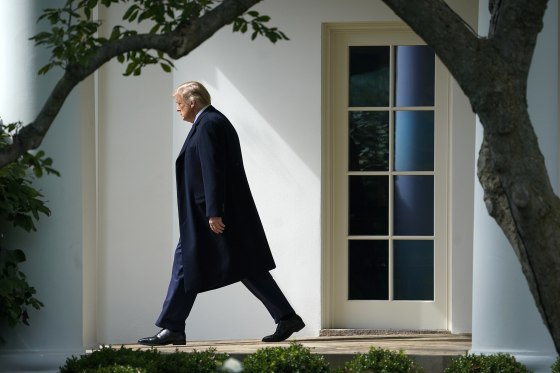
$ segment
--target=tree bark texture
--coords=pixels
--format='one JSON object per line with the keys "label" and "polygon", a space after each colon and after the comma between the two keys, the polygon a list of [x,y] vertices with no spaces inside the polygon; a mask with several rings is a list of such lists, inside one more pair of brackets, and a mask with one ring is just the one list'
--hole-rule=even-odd
{"label": "tree bark texture", "polygon": [[224,0],[221,4],[202,16],[186,24],[181,25],[171,32],[166,34],[138,34],[109,42],[98,49],[85,66],[75,65],[69,65],[60,79],[57,83],[34,121],[24,126],[13,138],[13,143],[0,151],[0,168],[12,162],[29,150],[38,148],[43,139],[73,88],[107,62],[125,52],[147,49],[151,49],[164,52],[173,59],[178,59],[187,55],[225,25],[229,24],[261,0]]}
{"label": "tree bark texture", "polygon": [[536,304],[546,326],[550,332],[557,351],[560,351],[560,201],[553,191],[527,108],[527,79],[537,37],[543,26],[543,19],[548,0],[490,0],[491,20],[488,37],[479,37],[443,0],[382,0],[401,18],[432,48],[449,70],[470,100],[473,110],[479,117],[484,129],[483,143],[479,153],[477,174],[484,191],[484,201],[489,213],[500,226],[516,253]]}

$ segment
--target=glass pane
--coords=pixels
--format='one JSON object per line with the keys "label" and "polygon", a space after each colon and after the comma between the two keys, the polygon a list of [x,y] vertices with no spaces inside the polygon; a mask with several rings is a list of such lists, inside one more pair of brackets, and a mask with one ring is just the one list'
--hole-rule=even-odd
{"label": "glass pane", "polygon": [[389,46],[351,46],[349,49],[349,107],[364,106],[385,107],[389,105]]}
{"label": "glass pane", "polygon": [[388,235],[388,176],[349,176],[349,235]]}
{"label": "glass pane", "polygon": [[434,106],[434,89],[435,67],[435,56],[433,50],[427,46],[396,46],[395,98],[396,106]]}
{"label": "glass pane", "polygon": [[348,258],[348,300],[388,300],[388,241],[384,240],[380,241],[374,240],[350,240],[348,243],[349,247]]}
{"label": "glass pane", "polygon": [[349,171],[387,171],[389,159],[389,116],[388,112],[357,111],[353,112],[349,112]]}
{"label": "glass pane", "polygon": [[399,111],[395,113],[395,167],[395,171],[433,171],[434,167],[434,111]]}
{"label": "glass pane", "polygon": [[395,176],[394,183],[394,235],[401,235],[432,236],[434,231],[434,176]]}
{"label": "glass pane", "polygon": [[394,300],[434,300],[434,250],[433,241],[394,241]]}

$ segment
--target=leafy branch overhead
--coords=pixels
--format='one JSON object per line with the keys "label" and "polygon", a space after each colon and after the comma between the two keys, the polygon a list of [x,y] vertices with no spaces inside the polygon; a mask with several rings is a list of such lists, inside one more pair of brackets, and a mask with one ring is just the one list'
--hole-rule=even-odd
{"label": "leafy branch overhead", "polygon": [[[31,38],[38,45],[45,45],[53,51],[50,61],[38,71],[43,75],[56,66],[66,69],[74,65],[87,66],[89,62],[100,50],[103,46],[114,44],[118,41],[132,40],[139,32],[121,25],[114,26],[108,38],[98,36],[99,29],[102,25],[102,21],[93,19],[94,10],[99,4],[108,7],[115,3],[123,2],[118,0],[68,0],[63,8],[49,8],[39,17],[39,21],[49,21],[50,31],[42,32]],[[221,2],[212,0],[198,0],[194,1],[176,0],[162,2],[150,0],[134,0],[122,16],[122,20],[129,25],[147,23],[151,26],[148,33],[152,35],[162,35],[171,34],[182,28],[188,29],[190,23],[213,10]],[[152,50],[145,48],[129,50],[116,56],[119,63],[128,63],[124,75],[140,75],[144,66],[159,63],[164,72],[170,72],[174,65],[171,59],[166,56],[166,48],[162,45],[161,50],[154,46]],[[277,28],[266,26],[271,18],[251,9],[246,13],[247,19],[242,14],[233,20],[233,31],[245,33],[252,28],[251,40],[261,35],[274,43],[280,40],[288,40],[287,36]]]}
{"label": "leafy branch overhead", "polygon": [[[139,75],[146,65],[159,64],[164,71],[169,72],[173,66],[173,61],[187,55],[225,25],[232,24],[233,30],[244,33],[251,29],[253,39],[260,35],[274,43],[280,40],[288,40],[287,36],[276,28],[267,26],[270,17],[248,10],[262,0],[72,0],[68,0],[61,9],[46,9],[40,20],[50,22],[50,31],[41,32],[32,38],[38,45],[43,45],[51,49],[52,54],[48,63],[39,70],[43,75],[55,67],[63,68],[64,73],[51,92],[35,119],[26,125],[14,136],[12,145],[0,149],[0,169],[16,160],[26,152],[39,146],[68,96],[76,85],[113,58],[126,65],[125,75]],[[115,26],[108,37],[101,36],[102,20],[93,19],[98,8],[109,7],[118,3],[131,4],[122,15],[124,25]],[[149,26],[149,31],[143,34],[134,28],[141,24]]]}

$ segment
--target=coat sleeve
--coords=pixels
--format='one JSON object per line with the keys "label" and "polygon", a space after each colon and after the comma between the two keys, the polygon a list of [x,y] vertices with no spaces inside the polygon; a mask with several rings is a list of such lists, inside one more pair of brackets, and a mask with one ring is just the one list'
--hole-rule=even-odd
{"label": "coat sleeve", "polygon": [[206,217],[213,217],[218,216],[223,217],[224,211],[225,195],[226,156],[226,132],[220,129],[221,126],[219,120],[209,120],[199,127],[199,154],[201,166],[205,198],[206,206]]}

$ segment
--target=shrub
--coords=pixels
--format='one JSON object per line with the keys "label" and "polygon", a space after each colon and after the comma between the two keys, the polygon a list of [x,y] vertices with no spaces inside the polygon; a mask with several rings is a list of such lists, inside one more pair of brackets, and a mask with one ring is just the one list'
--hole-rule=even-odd
{"label": "shrub", "polygon": [[214,349],[210,349],[206,351],[189,353],[177,351],[173,353],[160,353],[157,349],[143,350],[134,350],[122,347],[118,349],[108,347],[104,347],[99,350],[77,357],[74,356],[67,359],[65,365],[60,368],[60,373],[161,373],[204,373],[215,372],[218,367],[227,359],[228,355],[216,353]]}
{"label": "shrub", "polygon": [[453,359],[449,367],[445,369],[445,373],[529,373],[530,371],[522,364],[516,361],[516,360],[512,355],[500,353],[499,354],[489,355],[477,355],[469,354]]}
{"label": "shrub", "polygon": [[557,358],[555,362],[551,367],[551,373],[560,373],[560,357],[558,358]]}
{"label": "shrub", "polygon": [[423,369],[406,356],[402,350],[398,352],[380,348],[371,347],[368,353],[364,354],[359,354],[337,371],[346,373],[353,372],[366,372],[385,373],[418,373],[423,372]]}
{"label": "shrub", "polygon": [[[36,230],[35,221],[39,219],[40,214],[50,215],[50,211],[44,202],[42,194],[32,186],[33,181],[46,173],[60,175],[57,171],[52,168],[52,159],[46,158],[43,150],[35,153],[28,152],[24,154],[15,161],[5,166],[0,169],[0,239],[5,235],[4,229],[9,225],[22,229],[28,232]],[[0,240],[0,305],[0,321],[6,322],[11,328],[20,323],[28,325],[28,306],[38,309],[44,305],[34,297],[36,289],[28,284],[26,276],[18,267],[26,260],[23,250],[11,250],[5,247],[5,242]],[[13,136],[21,126],[21,122],[4,125],[0,117],[0,149],[13,142]],[[0,343],[4,340],[0,337]]]}
{"label": "shrub", "polygon": [[136,368],[126,365],[128,366],[118,365],[113,365],[111,366],[106,366],[95,369],[84,371],[84,373],[94,373],[92,372],[99,373],[148,373],[145,369],[141,368]]}
{"label": "shrub", "polygon": [[329,366],[322,356],[318,355],[312,354],[308,348],[296,343],[292,343],[288,348],[280,347],[269,347],[257,350],[255,353],[246,357],[243,362],[244,373],[260,373],[267,372],[282,373],[301,372],[320,373],[329,371]]}

